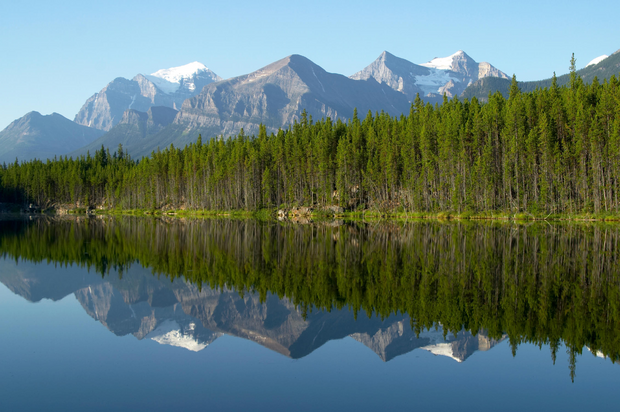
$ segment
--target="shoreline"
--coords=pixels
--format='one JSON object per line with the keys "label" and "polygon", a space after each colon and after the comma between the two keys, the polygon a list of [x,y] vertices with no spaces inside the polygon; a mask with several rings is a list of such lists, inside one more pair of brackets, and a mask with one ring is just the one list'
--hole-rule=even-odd
{"label": "shoreline", "polygon": [[308,207],[305,213],[296,213],[296,208],[287,211],[272,209],[261,209],[257,211],[237,210],[190,210],[186,209],[154,210],[133,209],[75,208],[51,208],[29,212],[25,211],[16,205],[7,208],[5,203],[4,208],[0,209],[2,214],[47,215],[115,215],[191,218],[250,218],[260,220],[289,221],[301,223],[312,220],[384,220],[388,221],[427,220],[455,221],[468,220],[476,220],[526,222],[620,222],[620,214],[609,213],[605,214],[584,213],[566,214],[547,214],[515,213],[496,211],[475,213],[469,212],[458,213],[454,212],[380,212],[375,210],[349,211],[334,213],[324,210],[313,210],[308,212]]}

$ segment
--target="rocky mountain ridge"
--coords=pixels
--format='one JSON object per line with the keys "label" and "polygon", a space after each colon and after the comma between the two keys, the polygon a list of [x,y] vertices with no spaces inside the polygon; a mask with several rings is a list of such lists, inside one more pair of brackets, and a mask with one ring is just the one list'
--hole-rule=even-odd
{"label": "rocky mountain ridge", "polygon": [[123,113],[127,110],[135,110],[146,112],[151,106],[164,106],[178,110],[186,99],[196,95],[205,85],[222,79],[201,63],[195,62],[184,66],[160,70],[150,75],[139,74],[130,80],[120,77],[113,80],[99,92],[89,98],[76,115],[74,121],[79,124],[101,130],[108,131],[122,120]]}
{"label": "rocky mountain ridge", "polygon": [[394,93],[392,89],[373,81],[356,82],[340,74],[329,73],[305,57],[298,55],[291,55],[247,75],[237,77],[206,86],[199,95],[185,101],[174,123],[185,125],[189,129],[203,127],[216,127],[225,135],[235,134],[243,127],[246,132],[253,133],[258,131],[258,125],[262,123],[274,131],[300,119],[304,110],[314,118],[330,117],[334,120],[351,118],[356,107],[360,113],[385,110],[394,116],[408,110],[409,105],[400,93]]}
{"label": "rocky mountain ridge", "polygon": [[178,113],[175,109],[163,106],[152,106],[145,112],[132,109],[126,110],[118,124],[114,126],[111,130],[92,142],[70,153],[69,156],[75,157],[89,153],[93,154],[103,146],[108,148],[113,152],[122,143],[125,152],[132,154],[140,153],[144,144],[149,141],[152,137],[160,132],[173,122]]}
{"label": "rocky mountain ridge", "polygon": [[379,82],[385,83],[395,90],[402,92],[407,96],[408,101],[413,101],[417,93],[424,100],[434,102],[442,101],[444,93],[449,98],[459,95],[472,83],[482,78],[493,77],[508,79],[508,75],[486,62],[478,63],[461,50],[452,55],[444,58],[435,58],[428,62],[418,65],[397,57],[385,51],[372,63],[367,67],[351,76],[352,79],[363,80],[373,78]]}

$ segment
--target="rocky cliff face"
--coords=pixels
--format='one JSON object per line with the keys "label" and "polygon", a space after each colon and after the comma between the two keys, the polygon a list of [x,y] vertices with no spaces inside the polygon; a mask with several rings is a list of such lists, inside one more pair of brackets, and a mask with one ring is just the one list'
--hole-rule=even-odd
{"label": "rocky cliff face", "polygon": [[380,83],[384,83],[393,89],[402,93],[407,97],[408,101],[413,101],[417,93],[424,97],[424,90],[415,82],[418,77],[428,76],[432,73],[430,69],[410,62],[395,56],[385,50],[375,61],[361,71],[354,74],[350,78],[356,80],[366,80],[373,78]]}
{"label": "rocky cliff face", "polygon": [[407,316],[405,319],[393,320],[372,333],[357,333],[351,334],[352,338],[362,343],[376,353],[385,362],[390,360],[397,356],[404,354],[429,343],[428,339],[417,337],[414,330],[410,326],[410,320]]}
{"label": "rocky cliff face", "polygon": [[128,109],[133,109],[141,111],[146,111],[152,105],[170,105],[171,103],[169,96],[161,94],[157,97],[157,92],[150,90],[155,87],[151,84],[146,84],[147,80],[140,76],[142,87],[139,81],[120,78],[115,79],[100,91],[88,99],[76,116],[74,120],[76,123],[101,130],[108,131],[121,120],[124,112]]}
{"label": "rocky cliff face", "polygon": [[158,147],[151,144],[151,137],[155,135],[172,123],[178,112],[177,110],[168,107],[160,106],[154,106],[149,108],[146,112],[130,109],[126,110],[123,114],[120,121],[109,131],[93,142],[70,153],[73,157],[84,155],[88,152],[92,154],[103,146],[109,148],[111,152],[115,151],[120,143],[122,144],[125,151],[131,154],[147,152],[145,154]]}
{"label": "rocky cliff face", "polygon": [[76,123],[102,130],[108,131],[122,120],[123,113],[129,109],[145,112],[152,106],[162,106],[171,108],[176,110],[182,106],[184,100],[199,93],[204,86],[215,81],[221,80],[221,78],[201,64],[196,62],[189,65],[159,71],[149,75],[138,74],[133,79],[117,78],[111,82],[99,92],[90,97],[79,111],[74,120]]}
{"label": "rocky cliff face", "polygon": [[395,116],[408,111],[409,106],[405,97],[385,85],[381,85],[374,80],[356,81],[337,74],[329,73],[303,56],[292,55],[247,75],[207,85],[198,96],[185,101],[175,122],[187,130],[201,128],[215,128],[225,135],[236,134],[242,128],[248,133],[256,133],[260,123],[266,125],[268,129],[274,131],[300,119],[304,110],[315,119],[329,117],[333,119],[346,119],[352,117],[355,108],[363,115],[369,110],[374,112],[384,110]]}
{"label": "rocky cliff face", "polygon": [[418,93],[423,100],[433,103],[442,101],[444,94],[449,97],[461,95],[468,85],[483,77],[491,77],[508,78],[508,76],[488,63],[477,63],[462,50],[452,55],[444,58],[436,58],[426,63],[418,65],[392,55],[384,51],[375,61],[361,71],[351,76],[351,78],[360,80],[374,78],[377,82],[384,83],[393,89],[404,94],[411,103]]}

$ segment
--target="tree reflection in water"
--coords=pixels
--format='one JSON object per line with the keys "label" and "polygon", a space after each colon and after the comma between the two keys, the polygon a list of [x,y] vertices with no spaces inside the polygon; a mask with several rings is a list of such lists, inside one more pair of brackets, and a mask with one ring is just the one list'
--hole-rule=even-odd
{"label": "tree reflection in water", "polygon": [[[85,266],[97,271],[106,282],[66,286],[93,317],[116,310],[120,315],[105,321],[112,332],[163,340],[192,335],[199,348],[226,332],[257,341],[290,357],[302,357],[328,340],[349,335],[373,349],[386,361],[417,346],[441,352],[434,335],[437,326],[442,337],[446,336],[456,358],[464,359],[475,350],[490,346],[507,336],[514,353],[522,342],[550,346],[553,361],[562,342],[569,350],[573,378],[576,356],[586,349],[617,362],[620,348],[620,266],[618,262],[619,226],[606,224],[527,224],[427,221],[400,223],[323,222],[306,225],[245,220],[195,220],[122,217],[76,218],[39,218],[32,220],[0,220],[0,252],[7,258]],[[138,263],[159,277],[129,274],[124,281],[107,276],[112,269],[121,276]],[[19,279],[0,278],[11,290],[19,289]]]}

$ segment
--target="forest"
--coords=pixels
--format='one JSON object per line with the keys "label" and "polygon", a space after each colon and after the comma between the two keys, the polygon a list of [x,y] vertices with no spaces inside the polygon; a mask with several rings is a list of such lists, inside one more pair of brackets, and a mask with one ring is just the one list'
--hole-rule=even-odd
{"label": "forest", "polygon": [[63,204],[111,209],[185,210],[257,210],[302,206],[321,207],[337,204],[347,210],[477,213],[488,211],[541,214],[620,213],[618,182],[620,178],[620,81],[614,76],[602,83],[595,79],[587,85],[572,69],[569,85],[558,87],[555,77],[551,87],[522,93],[514,77],[507,100],[497,91],[483,104],[477,100],[444,99],[441,105],[424,104],[419,97],[413,102],[408,116],[392,117],[384,113],[355,114],[351,120],[313,119],[305,114],[287,129],[268,134],[262,125],[258,136],[249,136],[243,133],[227,138],[222,136],[203,141],[201,136],[185,148],[167,147],[141,159],[130,159],[121,146],[113,153],[103,147],[94,154],[74,159],[62,157],[46,161],[16,162],[0,167],[0,195],[3,202],[32,203],[45,207]]}

